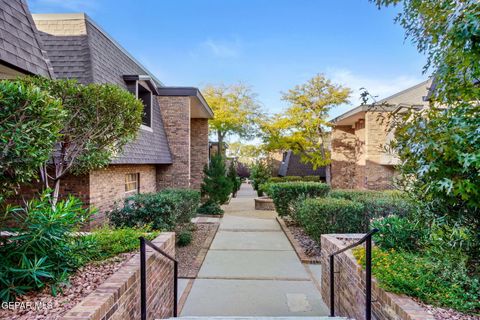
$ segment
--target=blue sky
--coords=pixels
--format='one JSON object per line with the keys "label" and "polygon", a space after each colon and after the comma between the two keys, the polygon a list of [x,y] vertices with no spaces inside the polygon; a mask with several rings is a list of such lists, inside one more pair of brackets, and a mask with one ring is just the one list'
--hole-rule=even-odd
{"label": "blue sky", "polygon": [[354,91],[351,104],[338,107],[330,113],[333,118],[359,103],[358,88],[365,87],[374,94],[384,97],[427,79],[421,72],[426,58],[418,53],[413,45],[404,41],[404,30],[392,21],[398,9],[392,8],[379,10],[367,0],[139,0],[135,1],[119,0],[29,0],[30,10],[34,13],[85,12],[160,79],[165,85],[194,86],[202,87],[207,84],[229,84],[241,81],[251,86],[266,110],[271,114],[286,107],[280,99],[281,92],[304,82],[318,73],[323,73],[336,82],[351,87]]}

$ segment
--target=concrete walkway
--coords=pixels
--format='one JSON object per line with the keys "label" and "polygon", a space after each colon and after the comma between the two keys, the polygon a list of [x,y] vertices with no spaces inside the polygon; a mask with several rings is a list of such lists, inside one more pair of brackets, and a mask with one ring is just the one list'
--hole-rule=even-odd
{"label": "concrete walkway", "polygon": [[319,272],[301,264],[291,245],[275,219],[275,212],[254,210],[254,192],[250,185],[244,184],[237,197],[231,200],[230,204],[225,207],[225,215],[215,238],[190,292],[180,316],[294,316],[328,316],[328,310],[321,297],[318,287],[319,281],[314,281],[314,275]]}

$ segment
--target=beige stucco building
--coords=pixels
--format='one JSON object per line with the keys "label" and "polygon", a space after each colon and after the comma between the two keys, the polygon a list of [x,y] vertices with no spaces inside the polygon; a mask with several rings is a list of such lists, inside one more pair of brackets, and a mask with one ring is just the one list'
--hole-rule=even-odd
{"label": "beige stucco building", "polygon": [[396,172],[395,167],[398,163],[396,156],[387,150],[388,144],[393,137],[393,133],[388,128],[388,114],[394,112],[413,107],[420,109],[429,106],[426,98],[432,80],[428,80],[379,101],[373,105],[361,105],[331,120],[334,125],[332,132],[331,146],[332,150],[331,177],[332,188],[361,189],[370,189],[374,190],[391,189]]}

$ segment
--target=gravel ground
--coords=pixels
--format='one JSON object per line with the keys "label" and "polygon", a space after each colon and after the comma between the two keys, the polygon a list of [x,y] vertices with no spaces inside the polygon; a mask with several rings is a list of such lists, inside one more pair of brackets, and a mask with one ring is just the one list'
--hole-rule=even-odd
{"label": "gravel ground", "polygon": [[182,247],[176,246],[176,257],[179,262],[179,277],[190,277],[195,276],[198,272],[201,266],[199,265],[195,265],[195,262],[199,253],[203,246],[205,241],[208,237],[210,235],[215,232],[216,226],[215,224],[196,224],[196,228],[193,234],[193,238],[191,243],[187,246]]}
{"label": "gravel ground", "polygon": [[135,252],[122,254],[109,260],[89,264],[79,269],[70,279],[70,284],[63,287],[63,293],[59,293],[56,297],[52,296],[49,288],[38,292],[33,292],[19,298],[17,302],[23,302],[40,303],[46,307],[39,310],[34,310],[31,308],[18,308],[15,310],[10,310],[0,309],[0,319],[23,320],[34,320],[46,319],[53,320],[58,319],[69,310],[71,309],[86,296],[93,291],[110,276],[115,272],[130,258],[135,254]]}
{"label": "gravel ground", "polygon": [[321,254],[321,249],[320,244],[310,238],[300,226],[294,222],[288,219],[284,219],[286,225],[291,232],[302,248],[304,253],[309,257],[314,258],[320,258]]}
{"label": "gravel ground", "polygon": [[446,309],[438,307],[434,307],[426,304],[422,302],[417,299],[414,299],[416,302],[432,314],[436,320],[480,320],[480,315],[467,315],[451,309]]}

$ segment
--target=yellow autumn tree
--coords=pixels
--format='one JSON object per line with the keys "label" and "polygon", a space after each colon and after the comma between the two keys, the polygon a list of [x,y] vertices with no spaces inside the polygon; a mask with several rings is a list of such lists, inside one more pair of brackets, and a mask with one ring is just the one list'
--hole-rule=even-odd
{"label": "yellow autumn tree", "polygon": [[351,91],[350,89],[333,83],[322,74],[318,74],[303,84],[297,86],[282,95],[282,99],[290,105],[284,112],[276,114],[267,120],[263,121],[261,126],[265,148],[270,151],[290,150],[295,154],[300,155],[302,162],[311,164],[315,169],[327,165],[327,181],[329,181],[329,175],[330,153],[327,145],[330,125],[327,119],[329,111],[334,107],[348,102]]}
{"label": "yellow autumn tree", "polygon": [[219,145],[219,154],[223,154],[222,148],[225,138],[230,135],[236,135],[241,138],[250,139],[258,134],[258,122],[262,115],[256,95],[249,87],[243,84],[236,84],[228,86],[222,85],[218,86],[208,85],[202,91],[204,96],[216,116],[209,121],[210,130],[216,134]]}

